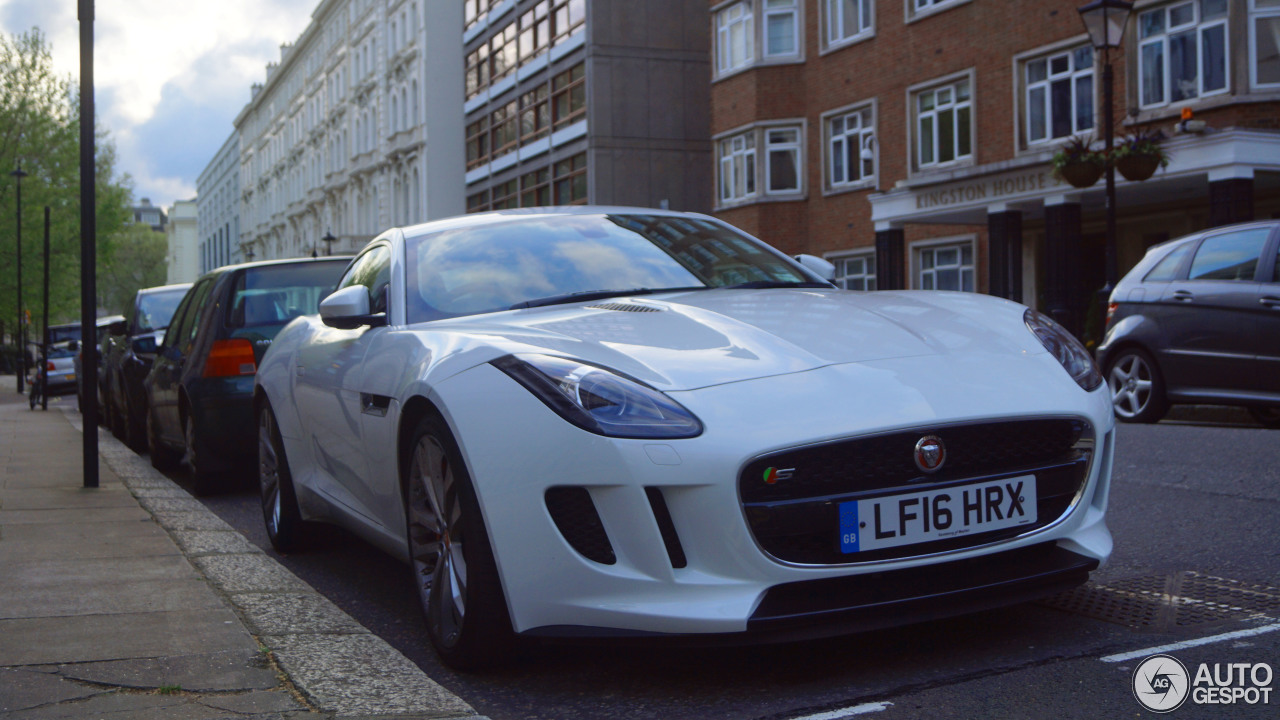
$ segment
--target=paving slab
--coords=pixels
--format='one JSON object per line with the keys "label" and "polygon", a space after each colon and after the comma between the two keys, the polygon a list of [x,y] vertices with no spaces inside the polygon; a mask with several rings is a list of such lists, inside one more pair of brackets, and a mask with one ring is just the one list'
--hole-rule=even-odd
{"label": "paving slab", "polygon": [[200,692],[259,691],[278,687],[279,681],[266,656],[258,650],[237,650],[162,657],[80,663],[59,666],[58,671],[62,677],[116,687],[134,689],[154,689],[166,686],[178,686],[187,691]]}
{"label": "paving slab", "polygon": [[179,580],[122,581],[117,588],[108,588],[101,585],[86,585],[79,591],[70,591],[68,587],[58,585],[35,588],[13,588],[6,584],[0,586],[0,619],[37,618],[50,618],[76,616],[144,613],[173,608],[182,608],[186,610],[217,609],[224,607],[223,603],[211,592],[206,582],[197,577]]}
{"label": "paving slab", "polygon": [[96,509],[91,514],[80,510],[57,509],[23,510],[0,510],[0,526],[23,524],[59,524],[66,525],[108,523],[127,521],[142,521],[151,519],[151,515],[135,504],[131,507],[126,506]]}
{"label": "paving slab", "polygon": [[89,489],[81,487],[71,487],[51,488],[41,487],[21,488],[7,487],[0,491],[0,509],[7,510],[41,509],[97,509],[107,507],[132,507],[137,505],[137,501],[127,489],[120,485],[113,487]]}
{"label": "paving slab", "polygon": [[49,673],[24,669],[0,668],[0,717],[8,717],[6,714],[39,706],[85,698],[101,692],[101,688],[93,688]]}
{"label": "paving slab", "polygon": [[220,650],[245,649],[256,652],[257,646],[231,611],[221,608],[186,611],[12,619],[0,620],[0,667],[135,658],[162,657]]}

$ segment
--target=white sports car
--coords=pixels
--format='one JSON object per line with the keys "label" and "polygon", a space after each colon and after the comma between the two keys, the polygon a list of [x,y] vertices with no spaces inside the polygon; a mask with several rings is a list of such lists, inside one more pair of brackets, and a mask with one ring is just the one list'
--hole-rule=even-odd
{"label": "white sports car", "polygon": [[796,261],[712,217],[647,209],[580,207],[495,212],[388,230],[366,246],[315,316],[298,318],[278,335],[257,372],[256,402],[263,509],[270,538],[279,549],[296,548],[304,520],[338,523],[409,563],[434,645],[446,664],[469,669],[499,659],[515,637],[720,635],[724,640],[776,640],[853,632],[1021,602],[1077,585],[1110,554],[1112,543],[1105,519],[1114,438],[1111,399],[1087,351],[1051,320],[1016,303],[974,293],[842,291],[823,279],[824,261],[806,255]]}

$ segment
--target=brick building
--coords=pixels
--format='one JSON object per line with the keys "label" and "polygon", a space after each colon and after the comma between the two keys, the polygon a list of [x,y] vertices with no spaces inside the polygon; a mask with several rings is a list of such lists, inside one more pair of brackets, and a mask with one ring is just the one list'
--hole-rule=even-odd
{"label": "brick building", "polygon": [[[821,254],[834,262],[847,288],[942,288],[989,292],[1047,309],[1078,331],[1085,329],[1088,298],[1104,283],[1105,183],[1080,190],[1053,177],[1052,154],[1071,136],[1102,137],[1102,56],[1094,53],[1077,9],[1080,0],[711,0],[708,5],[713,51],[711,114],[716,181],[716,214],[787,251]],[[1161,130],[1171,163],[1143,182],[1117,178],[1117,259],[1121,275],[1153,244],[1200,228],[1280,215],[1280,0],[1137,0],[1125,30],[1123,47],[1110,53],[1114,75],[1116,139],[1139,130]],[[1179,125],[1186,110],[1205,126]]]}

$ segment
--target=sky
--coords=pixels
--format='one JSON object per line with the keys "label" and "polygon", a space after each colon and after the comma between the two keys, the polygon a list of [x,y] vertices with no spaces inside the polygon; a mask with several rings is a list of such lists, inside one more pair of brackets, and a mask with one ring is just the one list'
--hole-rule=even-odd
{"label": "sky", "polygon": [[[168,208],[175,200],[195,198],[197,178],[234,130],[233,120],[249,100],[251,84],[264,81],[268,62],[279,61],[281,44],[294,42],[306,27],[319,0],[95,0],[94,49],[95,100],[99,126],[107,130],[117,149],[118,170],[131,176],[135,201],[148,197],[153,204]],[[78,81],[80,57],[77,0],[0,0],[0,31],[11,36],[39,27],[51,47],[55,72]]]}

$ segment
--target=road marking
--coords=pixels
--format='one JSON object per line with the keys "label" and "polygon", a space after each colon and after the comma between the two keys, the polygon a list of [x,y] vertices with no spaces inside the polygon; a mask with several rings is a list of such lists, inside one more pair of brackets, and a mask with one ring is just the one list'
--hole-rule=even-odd
{"label": "road marking", "polygon": [[1100,658],[1102,662],[1111,663],[1123,662],[1128,660],[1226,641],[1235,639],[1260,635],[1280,630],[1280,623],[1237,631],[1191,640],[1130,652],[1108,656]]}
{"label": "road marking", "polygon": [[795,718],[791,720],[839,720],[859,715],[882,711],[891,706],[892,702],[876,702],[820,713]]}

